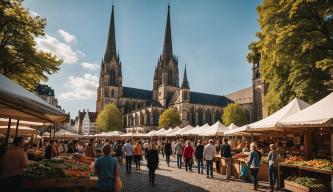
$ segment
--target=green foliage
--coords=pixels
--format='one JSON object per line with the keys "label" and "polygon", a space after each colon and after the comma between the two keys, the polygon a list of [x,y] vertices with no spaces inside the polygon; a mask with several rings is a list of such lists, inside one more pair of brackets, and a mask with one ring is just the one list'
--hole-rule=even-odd
{"label": "green foliage", "polygon": [[30,90],[34,90],[37,82],[49,80],[47,76],[52,74],[59,70],[59,67],[62,61],[49,53],[37,50],[36,45],[35,38],[44,35],[44,29],[46,24],[46,20],[38,16],[34,18],[22,5],[22,0],[1,0],[0,3],[0,73],[12,79],[24,87]]}
{"label": "green foliage", "polygon": [[97,128],[99,132],[116,131],[123,131],[123,117],[120,111],[115,104],[111,103],[105,105],[103,109],[98,115],[96,122],[97,124]]}
{"label": "green foliage", "polygon": [[181,124],[181,120],[180,113],[172,108],[169,108],[163,112],[160,116],[159,121],[159,128],[163,128],[176,127],[176,126]]}
{"label": "green foliage", "polygon": [[233,123],[240,126],[244,125],[248,123],[248,121],[246,117],[239,104],[235,103],[232,103],[225,107],[222,115],[222,120],[225,125],[228,126],[232,123]]}
{"label": "green foliage", "polygon": [[[333,64],[333,1],[321,0],[313,0],[309,1],[299,0],[264,0],[257,9],[259,16],[259,23],[261,31],[257,35],[259,40],[249,46],[250,50],[247,58],[250,63],[256,64],[260,62],[260,71],[262,79],[269,85],[268,92],[265,98],[265,105],[270,114],[286,104],[295,97],[299,98],[310,103],[313,103],[327,95],[329,88],[332,88],[328,81],[331,80],[330,73],[332,74]],[[258,54],[260,59],[258,60]]]}

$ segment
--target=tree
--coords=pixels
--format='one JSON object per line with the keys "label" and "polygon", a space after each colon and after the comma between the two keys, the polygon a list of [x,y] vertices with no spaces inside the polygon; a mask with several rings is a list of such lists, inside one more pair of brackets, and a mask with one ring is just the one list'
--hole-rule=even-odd
{"label": "tree", "polygon": [[181,120],[180,113],[176,110],[172,108],[170,108],[166,110],[160,115],[159,122],[159,128],[163,128],[176,127],[176,126],[181,124]]}
{"label": "tree", "polygon": [[103,107],[103,110],[99,113],[96,121],[97,125],[97,128],[99,132],[116,131],[123,131],[123,119],[122,115],[120,111],[115,104],[111,103],[109,103]]}
{"label": "tree", "polygon": [[24,87],[30,90],[34,90],[38,82],[48,80],[47,76],[52,74],[59,70],[59,67],[62,62],[62,60],[56,58],[56,56],[49,53],[37,50],[35,38],[44,35],[44,29],[47,21],[39,16],[34,17],[29,12],[29,11],[22,6],[22,0],[2,0],[0,3],[0,73],[12,79]]}
{"label": "tree", "polygon": [[239,104],[235,103],[230,103],[226,108],[225,106],[222,116],[222,120],[225,125],[228,126],[232,123],[239,125],[239,126],[244,125],[247,123],[248,123],[248,121],[246,117]]}
{"label": "tree", "polygon": [[327,82],[332,81],[331,77],[333,66],[333,1],[321,0],[306,1],[300,0],[264,0],[257,9],[259,16],[259,25],[261,30],[257,35],[259,40],[250,45],[250,51],[247,58],[250,63],[260,62],[260,71],[262,79],[269,85],[267,94],[265,97],[265,107],[271,113],[277,110],[286,104],[295,97],[297,97],[310,103],[313,103],[327,95],[331,85]]}

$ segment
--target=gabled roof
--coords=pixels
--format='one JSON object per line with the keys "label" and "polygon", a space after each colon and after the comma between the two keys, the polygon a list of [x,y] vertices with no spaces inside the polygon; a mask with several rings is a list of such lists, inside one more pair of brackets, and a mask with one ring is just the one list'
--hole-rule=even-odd
{"label": "gabled roof", "polygon": [[140,89],[128,87],[123,87],[123,97],[125,98],[129,98],[145,100],[152,100],[152,92],[153,91]]}
{"label": "gabled roof", "polygon": [[222,106],[222,107],[226,106],[233,101],[224,96],[221,96],[209,94],[194,92],[190,92],[190,103],[198,104],[209,105]]}
{"label": "gabled roof", "polygon": [[252,87],[248,87],[235,92],[229,94],[224,96],[230,99],[237,103],[241,104],[252,103],[253,97],[253,89]]}

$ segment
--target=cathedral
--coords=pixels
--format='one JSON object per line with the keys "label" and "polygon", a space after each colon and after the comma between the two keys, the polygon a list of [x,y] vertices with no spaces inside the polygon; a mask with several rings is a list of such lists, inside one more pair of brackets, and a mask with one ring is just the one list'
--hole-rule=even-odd
{"label": "cathedral", "polygon": [[[211,125],[220,120],[224,108],[230,103],[240,101],[239,97],[246,97],[248,100],[253,101],[252,97],[254,93],[250,87],[246,94],[233,93],[230,97],[196,92],[191,90],[189,81],[187,77],[187,72],[185,66],[182,82],[179,81],[178,57],[173,53],[170,14],[170,6],[168,6],[164,39],[162,54],[159,56],[153,77],[152,90],[147,90],[122,86],[122,64],[117,53],[116,45],[114,7],[113,5],[110,22],[108,38],[106,50],[101,65],[99,84],[97,91],[96,112],[99,113],[107,103],[115,103],[123,114],[124,127],[129,131],[144,132],[154,129],[158,126],[158,121],[159,117],[164,110],[171,107],[180,113],[182,123],[181,127],[185,126],[189,124],[193,126],[207,124]],[[240,103],[248,114],[249,118],[253,119],[252,111],[253,111],[252,104],[247,105],[244,103]]]}

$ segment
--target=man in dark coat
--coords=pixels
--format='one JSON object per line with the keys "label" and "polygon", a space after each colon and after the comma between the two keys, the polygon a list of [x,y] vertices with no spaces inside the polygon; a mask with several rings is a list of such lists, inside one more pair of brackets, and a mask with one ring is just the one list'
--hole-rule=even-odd
{"label": "man in dark coat", "polygon": [[155,183],[155,171],[158,166],[159,162],[158,150],[156,144],[154,143],[152,143],[150,148],[147,152],[147,164],[149,171],[149,182],[153,183],[151,184],[154,185]]}
{"label": "man in dark coat", "polygon": [[172,153],[172,148],[171,144],[167,139],[166,142],[164,146],[164,153],[166,156],[166,161],[168,168],[169,166],[170,160],[170,156]]}

